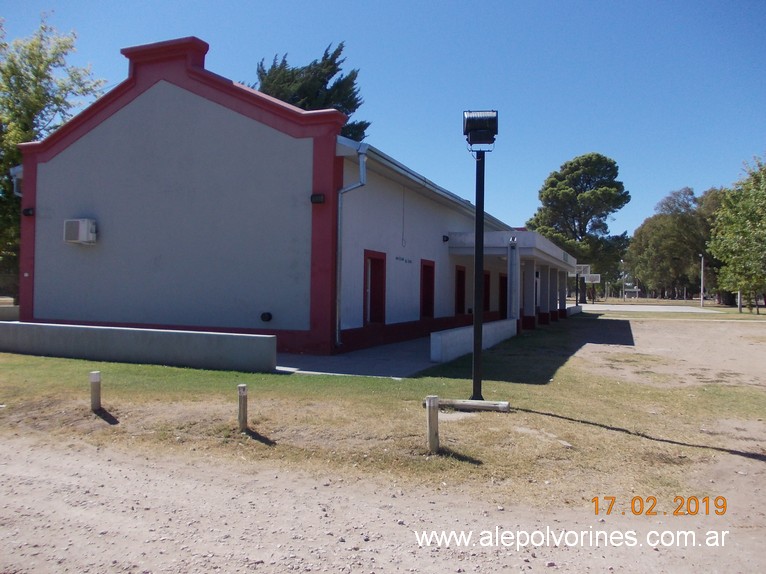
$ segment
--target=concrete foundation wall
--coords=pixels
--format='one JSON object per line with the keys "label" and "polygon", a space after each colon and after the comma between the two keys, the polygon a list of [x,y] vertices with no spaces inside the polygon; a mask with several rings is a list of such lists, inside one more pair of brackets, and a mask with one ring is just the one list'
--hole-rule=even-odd
{"label": "concrete foundation wall", "polygon": [[566,313],[567,317],[577,314],[581,313],[582,311],[582,307],[581,305],[577,305],[575,306],[569,307],[566,309]]}
{"label": "concrete foundation wall", "polygon": [[80,326],[9,322],[0,324],[0,351],[14,353],[105,361],[154,364],[204,369],[255,372],[268,372],[276,369],[276,336],[211,333],[203,332]]}
{"label": "concrete foundation wall", "polygon": [[19,306],[6,306],[0,305],[0,321],[18,321],[19,317]]}
{"label": "concrete foundation wall", "polygon": [[[473,326],[464,327],[431,333],[431,361],[440,363],[450,361],[473,351]],[[487,323],[483,325],[482,349],[489,348],[517,334],[517,321],[513,319]]]}

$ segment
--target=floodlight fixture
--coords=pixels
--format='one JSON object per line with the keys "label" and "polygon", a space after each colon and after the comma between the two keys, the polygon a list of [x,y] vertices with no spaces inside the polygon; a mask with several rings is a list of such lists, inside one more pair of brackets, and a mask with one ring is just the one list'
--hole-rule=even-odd
{"label": "floodlight fixture", "polygon": [[464,111],[463,116],[463,133],[466,137],[469,146],[480,145],[491,145],[495,143],[495,137],[498,133],[498,113],[495,109],[488,111]]}

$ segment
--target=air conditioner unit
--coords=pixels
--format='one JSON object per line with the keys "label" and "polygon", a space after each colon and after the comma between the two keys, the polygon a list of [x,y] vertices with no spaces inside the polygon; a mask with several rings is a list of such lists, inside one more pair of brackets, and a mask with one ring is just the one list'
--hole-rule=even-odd
{"label": "air conditioner unit", "polygon": [[64,221],[64,241],[69,243],[92,244],[96,242],[97,235],[96,226],[96,221],[92,219],[73,219]]}

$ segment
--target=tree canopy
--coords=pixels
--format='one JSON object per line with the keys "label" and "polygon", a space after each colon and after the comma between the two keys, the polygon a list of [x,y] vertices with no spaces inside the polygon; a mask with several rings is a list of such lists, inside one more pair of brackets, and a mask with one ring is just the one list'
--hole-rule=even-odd
{"label": "tree canopy", "polygon": [[766,291],[766,164],[758,158],[753,165],[747,167],[747,176],[735,185],[734,189],[726,191],[723,195],[720,207],[716,212],[716,217],[709,246],[710,250],[722,263],[719,280],[721,287],[733,291],[741,291],[751,300],[756,293]]}
{"label": "tree canopy", "polygon": [[[258,65],[257,70],[258,82],[249,86],[305,110],[336,109],[350,117],[363,103],[356,83],[359,71],[355,69],[345,75],[341,74],[341,67],[345,60],[341,55],[345,45],[341,41],[334,50],[330,51],[331,45],[326,48],[321,59],[313,61],[305,66],[293,67],[288,64],[286,53],[280,60],[276,55],[268,69],[263,59]],[[364,121],[348,121],[342,130],[341,135],[361,142],[366,136],[366,131],[371,123]]]}
{"label": "tree canopy", "polygon": [[[19,216],[20,200],[14,195],[10,169],[22,161],[18,144],[43,138],[69,119],[87,101],[100,94],[102,81],[93,79],[89,69],[67,65],[66,58],[74,49],[76,34],[59,34],[43,17],[39,28],[30,37],[6,43],[3,23],[0,18],[0,273],[17,277],[18,268]],[[12,295],[16,295],[16,285],[6,285],[3,289]]]}
{"label": "tree canopy", "polygon": [[622,182],[618,181],[618,167],[615,161],[599,153],[588,153],[568,161],[548,176],[539,192],[539,198],[542,204],[531,219],[527,221],[527,226],[555,242],[563,249],[576,256],[579,262],[594,264],[599,271],[608,272],[615,269],[628,242],[627,234],[609,236],[607,220],[610,215],[625,206],[631,199]]}
{"label": "tree canopy", "polygon": [[657,295],[680,298],[685,294],[698,292],[700,283],[700,255],[705,255],[706,285],[713,287],[718,262],[707,254],[706,244],[710,236],[710,229],[713,215],[720,201],[721,190],[713,188],[697,197],[691,188],[686,187],[670,193],[655,206],[655,215],[646,219],[636,230],[626,256],[630,272],[645,292],[652,292]]}

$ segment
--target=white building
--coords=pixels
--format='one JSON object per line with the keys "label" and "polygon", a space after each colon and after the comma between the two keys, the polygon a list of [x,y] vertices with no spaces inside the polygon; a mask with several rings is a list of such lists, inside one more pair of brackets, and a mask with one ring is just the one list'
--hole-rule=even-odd
{"label": "white building", "polygon": [[[22,247],[20,277],[21,321],[277,334],[279,350],[326,354],[418,336],[471,323],[474,205],[420,176],[376,148],[338,136],[346,116],[334,110],[306,112],[207,71],[203,65],[209,45],[195,37],[123,49],[130,63],[128,78],[45,140],[23,145]],[[544,238],[486,216],[485,320],[514,319],[525,329],[566,315],[565,282],[576,261]]]}

